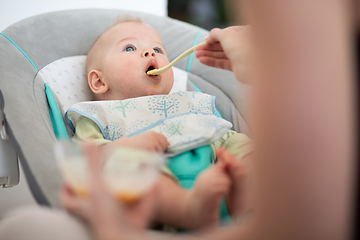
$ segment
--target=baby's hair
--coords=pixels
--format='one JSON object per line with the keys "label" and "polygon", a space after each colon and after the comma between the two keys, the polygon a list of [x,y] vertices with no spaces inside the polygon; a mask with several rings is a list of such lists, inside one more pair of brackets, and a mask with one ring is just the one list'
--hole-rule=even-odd
{"label": "baby's hair", "polygon": [[127,14],[126,15],[118,16],[117,17],[114,24],[108,28],[100,35],[97,38],[89,49],[86,61],[86,72],[87,76],[92,69],[89,69],[90,60],[93,60],[94,57],[91,55],[95,55],[95,51],[92,51],[101,38],[101,36],[110,29],[119,24],[125,23],[128,22],[134,22],[143,23],[141,19],[141,18]]}
{"label": "baby's hair", "polygon": [[141,18],[137,17],[138,16],[133,16],[129,14],[124,14],[126,15],[118,16],[117,16],[116,20],[113,26],[112,27],[118,24],[126,22],[137,22],[142,23],[142,22]]}

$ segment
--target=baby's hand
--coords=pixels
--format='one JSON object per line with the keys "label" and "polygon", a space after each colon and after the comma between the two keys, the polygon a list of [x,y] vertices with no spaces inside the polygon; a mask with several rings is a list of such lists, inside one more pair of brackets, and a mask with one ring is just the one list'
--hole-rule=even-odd
{"label": "baby's hand", "polygon": [[226,173],[226,166],[221,162],[213,166],[202,172],[197,178],[194,186],[189,193],[189,199],[191,210],[190,219],[194,221],[197,229],[205,231],[215,229],[218,225],[219,216],[219,212],[218,208],[220,204],[222,196],[228,193],[231,184],[230,179]]}
{"label": "baby's hand", "polygon": [[219,162],[202,172],[198,177],[195,184],[194,189],[197,193],[206,196],[210,198],[214,198],[219,197],[228,193],[231,184],[231,180],[225,170],[226,166],[223,162]]}
{"label": "baby's hand", "polygon": [[118,146],[128,147],[133,148],[138,148],[154,152],[162,153],[165,152],[169,144],[166,137],[162,134],[152,131],[146,131],[142,133],[131,137],[120,138],[112,143]]}
{"label": "baby's hand", "polygon": [[[252,210],[253,210],[252,190],[250,186],[249,177],[250,164],[251,154],[247,155],[241,159],[235,159],[235,157],[225,149],[219,148],[217,151],[217,155],[218,161],[225,163],[227,166],[228,173],[232,183],[232,185],[229,192],[225,198],[227,206],[228,211],[232,216],[237,217]],[[245,168],[247,162],[248,164],[247,169]]]}

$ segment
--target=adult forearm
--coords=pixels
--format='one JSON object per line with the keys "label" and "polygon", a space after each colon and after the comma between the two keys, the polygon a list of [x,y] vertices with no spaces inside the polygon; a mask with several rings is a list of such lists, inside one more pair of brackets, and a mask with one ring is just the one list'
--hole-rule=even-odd
{"label": "adult forearm", "polygon": [[257,212],[260,221],[262,234],[268,239],[345,239],[349,236],[351,196],[351,171],[354,147],[352,132],[354,131],[352,77],[349,49],[350,45],[346,1],[341,0],[327,1],[284,1],[277,0],[273,1],[248,1],[255,42],[254,100],[252,125],[257,146],[256,158],[257,194]]}

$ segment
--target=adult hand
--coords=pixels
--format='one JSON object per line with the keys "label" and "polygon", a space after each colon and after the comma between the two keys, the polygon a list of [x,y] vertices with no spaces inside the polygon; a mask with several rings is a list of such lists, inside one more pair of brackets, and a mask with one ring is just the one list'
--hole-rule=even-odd
{"label": "adult hand", "polygon": [[233,71],[237,79],[246,84],[247,73],[250,60],[250,41],[249,43],[250,35],[250,27],[246,26],[233,26],[223,29],[215,28],[211,30],[209,36],[205,39],[208,44],[200,46],[195,49],[195,55],[199,60],[202,63],[208,66]]}
{"label": "adult hand", "polygon": [[114,196],[109,191],[101,174],[100,160],[101,154],[100,149],[91,145],[86,145],[84,151],[88,159],[89,164],[89,186],[91,186],[88,196],[84,197],[77,196],[69,186],[65,183],[61,196],[62,203],[65,209],[81,218],[91,226],[97,239],[119,239],[119,235],[125,239],[135,234],[142,234],[146,228],[151,217],[154,206],[155,198],[155,187],[147,193],[135,203],[126,206],[116,200]]}

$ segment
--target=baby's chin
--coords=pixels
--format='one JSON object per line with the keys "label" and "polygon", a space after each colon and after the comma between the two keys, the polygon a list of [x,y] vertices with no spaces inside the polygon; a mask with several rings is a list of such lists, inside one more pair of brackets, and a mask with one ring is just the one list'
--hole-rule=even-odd
{"label": "baby's chin", "polygon": [[[148,96],[155,95],[168,95],[170,91],[156,91],[156,89],[150,89],[149,93],[147,94]],[[155,88],[154,86],[153,88]]]}
{"label": "baby's chin", "polygon": [[149,96],[158,95],[168,95],[170,91],[165,91],[155,88],[157,87],[152,86],[151,88],[146,91],[142,92],[143,93],[134,94],[127,96],[123,96],[119,97],[116,99],[107,99],[110,100],[122,100],[134,98]]}
{"label": "baby's chin", "polygon": [[123,100],[133,98],[148,96],[155,95],[168,95],[170,92],[172,88],[173,84],[170,86],[165,86],[161,85],[161,81],[160,84],[157,85],[155,84],[148,86],[142,90],[140,91],[132,92],[132,94],[116,94],[109,96],[111,95],[102,96],[104,97],[100,100]]}
{"label": "baby's chin", "polygon": [[158,85],[156,84],[154,84],[148,88],[147,94],[145,95],[168,95],[170,92],[172,88],[172,84],[171,86],[167,86],[161,85],[161,81]]}

